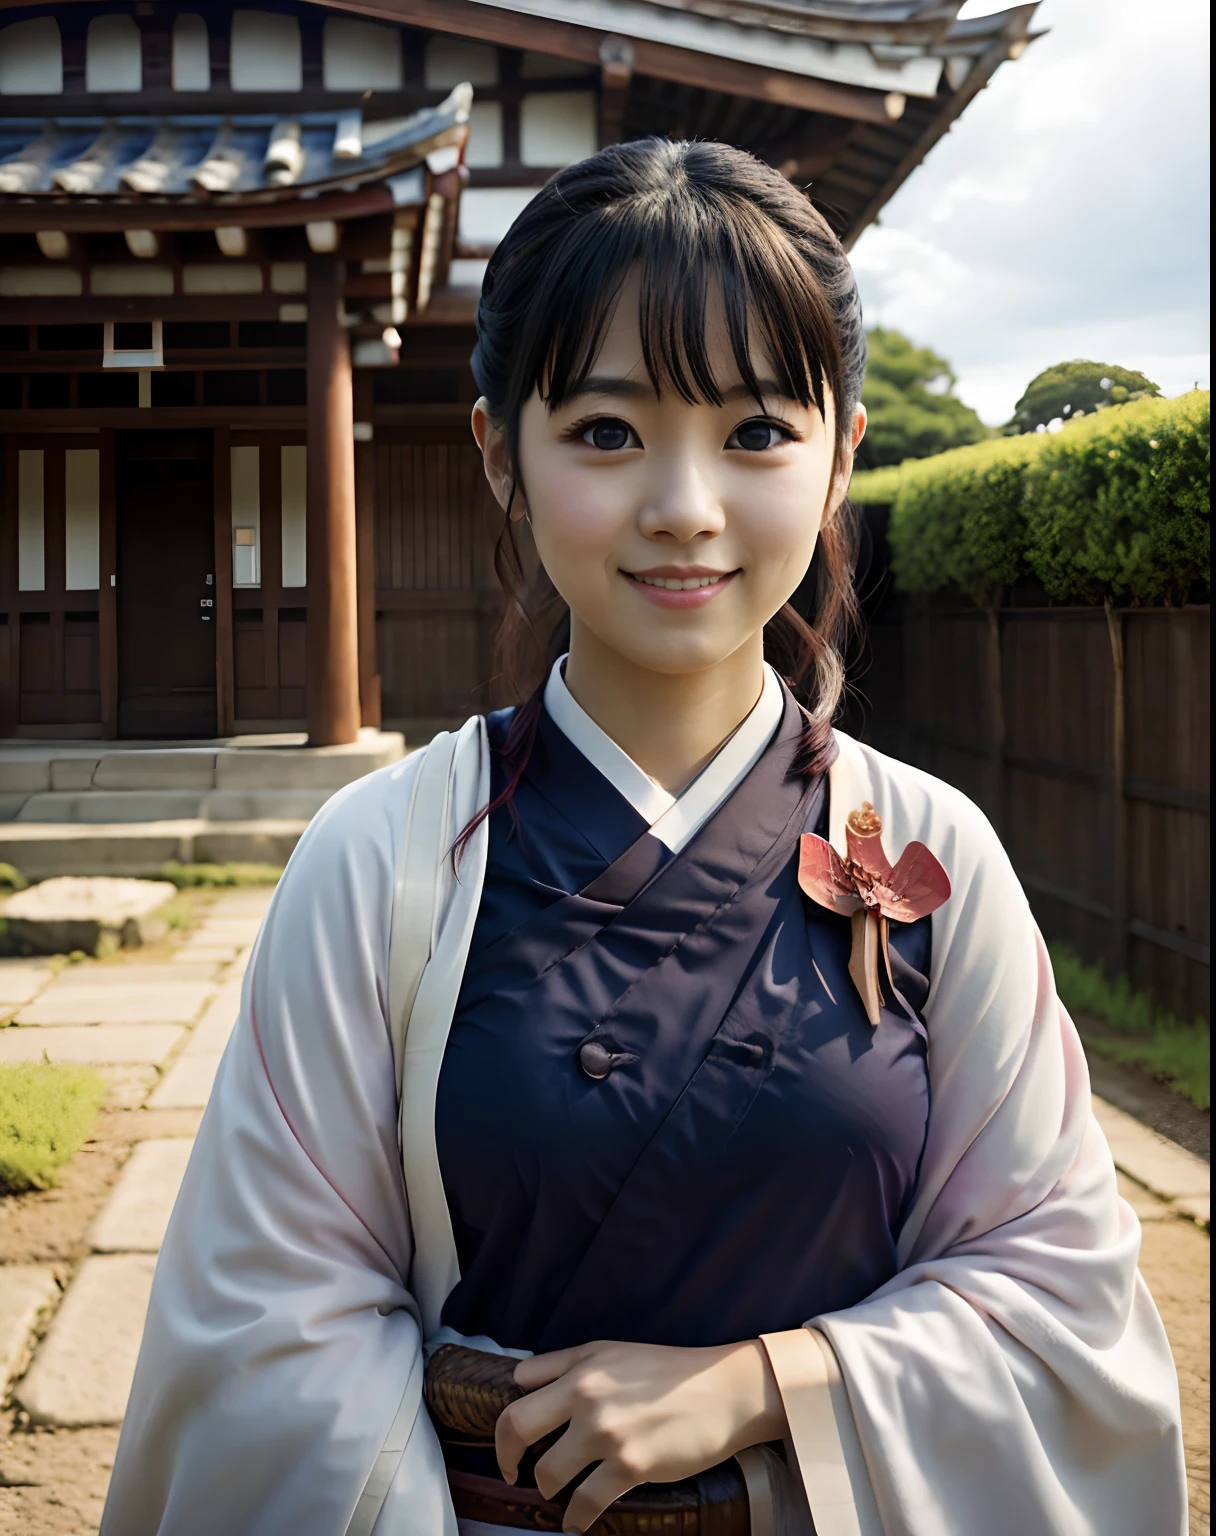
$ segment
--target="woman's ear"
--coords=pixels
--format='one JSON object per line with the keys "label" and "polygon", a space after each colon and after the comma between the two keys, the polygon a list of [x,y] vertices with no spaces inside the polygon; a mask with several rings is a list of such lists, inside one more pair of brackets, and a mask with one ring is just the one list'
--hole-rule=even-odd
{"label": "woman's ear", "polygon": [[502,508],[516,521],[526,516],[527,508],[522,492],[516,482],[505,429],[493,420],[487,399],[482,395],[473,406],[471,418],[472,433],[482,454],[485,474],[494,496]]}
{"label": "woman's ear", "polygon": [[828,522],[835,513],[847,494],[853,470],[856,452],[864,436],[867,423],[866,408],[859,402],[855,407],[849,439],[835,472],[823,521]]}

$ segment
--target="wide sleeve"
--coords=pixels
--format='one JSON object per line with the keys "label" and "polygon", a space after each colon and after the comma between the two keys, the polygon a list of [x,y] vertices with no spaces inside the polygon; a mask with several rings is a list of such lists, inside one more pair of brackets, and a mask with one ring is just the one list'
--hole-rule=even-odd
{"label": "wide sleeve", "polygon": [[963,797],[921,774],[864,752],[866,787],[898,849],[917,836],[943,858],[954,893],[934,917],[932,985],[927,1011],[932,1107],[916,1202],[901,1237],[899,1273],[858,1306],[812,1320],[835,1352],[884,1536],[922,1536],[983,1531],[988,1536],[1138,1536],[1186,1531],[1186,1495],[1176,1375],[1163,1327],[1137,1267],[1140,1234],[1135,1215],[1117,1195],[1113,1160],[1092,1114],[1087,1067],[1077,1033],[1056,994],[1047,951],[1005,852],[982,814]]}
{"label": "wide sleeve", "polygon": [[220,1068],[159,1258],[141,1350],[102,1525],[103,1536],[200,1536],[222,1530],[264,1536],[342,1536],[367,1486],[390,1484],[382,1512],[362,1519],[379,1536],[454,1536],[455,1526],[437,1441],[421,1399],[422,1364],[417,1309],[407,1287],[413,1245],[397,1139],[397,1089],[387,1017],[388,951],[396,853],[401,848],[413,764],[409,760],[361,781],[332,799],[307,829],[280,882],[246,974],[240,1016]]}

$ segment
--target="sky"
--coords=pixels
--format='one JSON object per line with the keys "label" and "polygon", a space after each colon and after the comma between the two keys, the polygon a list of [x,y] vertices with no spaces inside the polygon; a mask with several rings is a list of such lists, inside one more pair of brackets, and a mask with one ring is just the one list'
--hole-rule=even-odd
{"label": "sky", "polygon": [[[1076,356],[1141,370],[1170,396],[1210,381],[1209,304],[1208,5],[1196,0],[1042,0],[1033,27],[1046,30],[1018,61],[1006,62],[855,245],[852,254],[869,323],[894,327],[944,356],[959,376],[956,393],[992,425],[1006,421],[1029,380],[1045,367]],[[987,0],[968,0],[963,16],[1005,8]]]}

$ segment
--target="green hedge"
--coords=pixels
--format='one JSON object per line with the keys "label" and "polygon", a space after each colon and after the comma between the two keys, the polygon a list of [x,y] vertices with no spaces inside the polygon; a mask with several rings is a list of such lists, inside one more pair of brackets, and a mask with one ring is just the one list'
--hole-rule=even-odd
{"label": "green hedge", "polygon": [[912,594],[958,589],[980,605],[994,602],[1021,578],[1037,579],[1051,599],[1083,603],[1112,599],[1140,604],[1179,603],[1210,574],[1210,394],[1195,390],[1174,400],[1146,399],[1084,417],[1059,431],[1000,439],[854,476],[850,496],[861,504],[890,504],[889,538],[896,586]]}

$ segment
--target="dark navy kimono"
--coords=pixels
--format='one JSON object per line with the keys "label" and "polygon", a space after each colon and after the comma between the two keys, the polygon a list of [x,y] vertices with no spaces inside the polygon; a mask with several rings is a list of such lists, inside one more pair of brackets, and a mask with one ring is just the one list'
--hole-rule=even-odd
{"label": "dark navy kimono", "polygon": [[[872,1029],[848,974],[850,921],[810,904],[797,886],[798,838],[807,829],[827,833],[827,779],[790,776],[803,719],[788,695],[779,729],[750,773],[677,855],[670,854],[631,805],[545,714],[514,804],[491,815],[485,889],[438,1086],[436,1138],[462,1276],[443,1308],[442,1323],[466,1335],[486,1334],[503,1347],[540,1352],[604,1338],[698,1347],[758,1336],[858,1302],[895,1273],[898,1234],[913,1197],[930,1108],[922,1009],[928,992],[930,920],[891,930],[892,962],[899,991]],[[510,721],[507,711],[489,720],[491,741],[501,743]]]}

